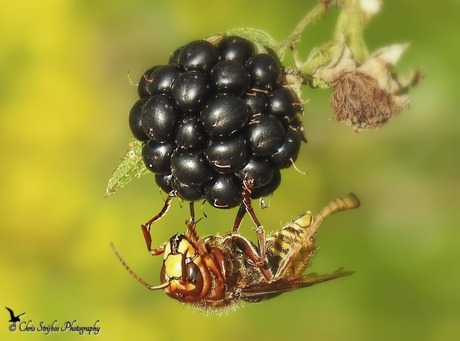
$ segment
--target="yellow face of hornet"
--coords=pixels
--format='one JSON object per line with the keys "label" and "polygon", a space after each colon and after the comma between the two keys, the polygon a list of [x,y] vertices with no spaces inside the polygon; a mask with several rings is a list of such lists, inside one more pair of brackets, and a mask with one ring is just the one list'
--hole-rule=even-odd
{"label": "yellow face of hornet", "polygon": [[208,293],[210,286],[206,284],[210,281],[209,272],[195,248],[184,235],[175,235],[169,241],[165,249],[163,265],[160,277],[162,283],[170,283],[164,289],[165,293],[173,298],[183,302],[192,302],[200,299]]}

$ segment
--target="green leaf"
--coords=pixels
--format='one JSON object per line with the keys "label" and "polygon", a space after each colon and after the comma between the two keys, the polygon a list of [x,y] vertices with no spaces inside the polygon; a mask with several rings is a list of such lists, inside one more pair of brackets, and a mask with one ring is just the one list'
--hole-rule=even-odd
{"label": "green leaf", "polygon": [[121,162],[114,172],[111,178],[108,183],[105,193],[106,197],[111,194],[115,192],[119,189],[123,187],[135,178],[138,178],[143,175],[149,172],[144,163],[142,157],[142,146],[144,145],[133,137],[131,137],[128,147],[127,151],[123,157]]}

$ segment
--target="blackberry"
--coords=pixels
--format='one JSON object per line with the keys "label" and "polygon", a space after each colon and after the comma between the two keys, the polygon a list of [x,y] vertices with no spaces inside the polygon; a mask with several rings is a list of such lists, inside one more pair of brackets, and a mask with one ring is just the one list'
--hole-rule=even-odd
{"label": "blackberry", "polygon": [[161,66],[153,66],[153,67],[144,72],[144,73],[141,77],[138,83],[138,94],[140,98],[145,98],[150,96],[151,95],[148,88],[151,77],[151,75],[156,69],[160,67]]}
{"label": "blackberry", "polygon": [[268,100],[266,95],[262,92],[251,92],[246,94],[243,98],[244,102],[250,107],[252,116],[256,115],[263,114],[266,112],[268,105]]}
{"label": "blackberry", "polygon": [[173,178],[171,186],[176,191],[178,196],[185,200],[191,201],[195,201],[203,198],[204,192],[204,190],[203,185],[189,185],[179,182],[177,179]]}
{"label": "blackberry", "polygon": [[237,175],[240,179],[242,181],[246,179],[252,179],[254,182],[254,187],[256,188],[261,187],[265,185],[270,182],[273,176],[273,168],[269,161],[265,158],[255,157],[251,157],[244,167],[237,172]]}
{"label": "blackberry", "polygon": [[241,98],[231,94],[219,93],[211,98],[203,108],[201,114],[201,120],[209,136],[227,136],[243,128],[248,120],[250,112],[248,107]]}
{"label": "blackberry", "polygon": [[273,165],[278,168],[287,168],[291,166],[294,161],[296,161],[298,154],[300,150],[302,139],[301,133],[296,130],[290,129],[286,132],[284,140],[281,146],[277,150],[277,151],[270,155],[270,160]]}
{"label": "blackberry", "polygon": [[179,57],[181,52],[183,48],[183,46],[177,49],[170,55],[169,62],[168,64],[172,66],[179,66]]}
{"label": "blackberry", "polygon": [[213,173],[208,162],[205,158],[202,151],[196,150],[187,150],[178,148],[171,154],[171,172],[175,179],[184,184],[194,186],[201,185],[212,179]]}
{"label": "blackberry", "polygon": [[150,75],[148,79],[147,89],[149,94],[152,95],[162,93],[171,93],[172,86],[178,76],[181,74],[180,69],[174,66],[167,66],[162,66],[155,69]]}
{"label": "blackberry", "polygon": [[172,94],[177,106],[185,112],[191,112],[199,110],[202,104],[210,94],[210,87],[206,76],[203,72],[195,70],[187,71],[179,75],[175,81],[172,90]]}
{"label": "blackberry", "polygon": [[278,62],[275,58],[268,54],[256,54],[248,60],[246,64],[252,80],[252,87],[256,89],[270,90],[276,88],[281,85],[282,77],[282,73],[281,68]]}
{"label": "blackberry", "polygon": [[172,179],[172,174],[156,174],[155,176],[155,180],[156,184],[160,187],[160,189],[167,193],[169,193],[173,190],[171,181],[172,183],[173,177]]}
{"label": "blackberry", "polygon": [[243,64],[245,62],[251,57],[255,54],[255,48],[253,44],[248,40],[238,36],[228,36],[220,41],[217,46],[219,54],[222,60],[231,60],[239,62]]}
{"label": "blackberry", "polygon": [[148,99],[144,98],[138,100],[134,105],[131,110],[129,116],[129,124],[131,131],[133,135],[136,139],[141,141],[145,141],[150,140],[148,136],[145,132],[142,125],[141,118],[142,110]]}
{"label": "blackberry", "polygon": [[198,117],[186,117],[180,122],[176,132],[175,142],[177,146],[182,148],[189,149],[195,149],[200,148],[207,139],[207,134]]}
{"label": "blackberry", "polygon": [[242,200],[242,183],[235,175],[231,174],[221,174],[216,177],[207,184],[205,186],[205,195],[206,199],[209,203],[215,207],[220,208],[231,208],[236,206],[240,204]]}
{"label": "blackberry", "polygon": [[142,152],[143,160],[147,168],[151,171],[157,174],[166,174],[170,173],[171,161],[170,163],[171,155],[175,148],[174,144],[170,142],[163,143],[153,140],[149,140],[143,147]]}
{"label": "blackberry", "polygon": [[205,40],[201,40],[192,42],[182,47],[178,57],[178,62],[181,67],[185,70],[196,70],[209,71],[215,64],[219,58],[216,48],[209,42]]}
{"label": "blackberry", "polygon": [[162,94],[158,94],[151,97],[143,106],[140,121],[146,135],[151,139],[160,142],[168,141],[173,137],[179,114],[176,106],[172,99]]}
{"label": "blackberry", "polygon": [[266,53],[258,53],[254,44],[248,40],[237,36],[224,37],[213,44],[204,40],[194,41],[179,48],[171,54],[168,65],[153,66],[143,74],[138,85],[139,100],[134,104],[129,115],[129,126],[134,137],[143,143],[142,156],[146,167],[155,174],[155,182],[164,191],[188,201],[205,199],[213,206],[219,208],[231,208],[241,204],[245,181],[251,181],[252,187],[251,198],[257,198],[271,194],[281,183],[281,169],[290,167],[297,157],[304,137],[302,124],[298,116],[302,111],[298,98],[286,84],[285,71],[276,58]]}
{"label": "blackberry", "polygon": [[236,61],[230,60],[225,60],[216,64],[211,71],[211,80],[214,87],[216,91],[221,92],[230,92],[238,94],[242,94],[248,90],[251,84],[251,79],[249,74],[245,67],[240,63]]}
{"label": "blackberry", "polygon": [[261,115],[256,117],[255,117],[250,121],[246,130],[246,134],[248,142],[248,146],[254,156],[259,156],[270,155],[276,152],[281,146],[284,140],[285,129],[282,123],[276,118],[270,115]]}
{"label": "blackberry", "polygon": [[256,188],[252,191],[251,196],[252,199],[256,199],[262,197],[267,196],[274,192],[279,186],[281,182],[281,174],[279,169],[277,168],[273,168],[273,172],[271,180],[266,184],[257,188]]}
{"label": "blackberry", "polygon": [[274,116],[275,116],[284,122],[288,123],[297,115],[297,110],[298,102],[295,97],[291,90],[287,88],[279,88],[270,93],[269,100],[268,99],[269,113]]}
{"label": "blackberry", "polygon": [[234,173],[243,168],[248,161],[248,154],[245,136],[242,134],[239,135],[223,138],[209,140],[204,152],[204,154],[210,165],[219,173]]}

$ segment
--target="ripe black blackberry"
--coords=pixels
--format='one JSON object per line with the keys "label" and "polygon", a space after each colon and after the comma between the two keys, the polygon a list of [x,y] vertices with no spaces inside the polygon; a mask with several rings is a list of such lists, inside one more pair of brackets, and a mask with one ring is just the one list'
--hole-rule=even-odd
{"label": "ripe black blackberry", "polygon": [[134,137],[144,143],[142,154],[146,167],[156,174],[155,179],[160,188],[171,195],[190,201],[205,199],[216,208],[228,208],[240,205],[243,199],[243,189],[251,182],[251,198],[257,198],[271,194],[281,183],[280,169],[290,167],[298,155],[302,140],[306,141],[303,135],[303,129],[298,116],[302,111],[300,100],[287,84],[285,77],[285,71],[276,58],[267,53],[257,53],[255,44],[246,39],[235,36],[226,36],[214,44],[204,40],[191,42],[173,52],[167,65],[152,67],[143,74],[138,85],[139,100],[134,104],[129,116],[129,124]]}

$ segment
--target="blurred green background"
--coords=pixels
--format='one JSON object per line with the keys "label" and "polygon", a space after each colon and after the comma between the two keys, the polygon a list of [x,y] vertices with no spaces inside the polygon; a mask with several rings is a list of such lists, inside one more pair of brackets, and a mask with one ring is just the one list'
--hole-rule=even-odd
{"label": "blurred green background", "polygon": [[[223,316],[205,316],[183,306],[159,292],[149,292],[121,267],[108,245],[112,240],[131,267],[152,285],[158,283],[161,258],[148,255],[139,226],[162,207],[162,197],[151,176],[141,178],[107,199],[103,197],[106,184],[124,151],[130,135],[127,120],[129,111],[136,98],[136,89],[128,80],[128,71],[135,82],[149,66],[166,63],[171,51],[183,44],[230,28],[245,26],[268,30],[277,41],[284,39],[315,1],[153,1],[63,0],[21,1],[3,0],[0,15],[0,241],[1,263],[0,302],[35,324],[77,320],[79,325],[92,325],[99,319],[101,339],[178,340],[189,339],[212,340],[256,339],[275,340],[460,340],[459,210],[460,169],[460,122],[458,108],[460,1],[388,1],[367,28],[366,37],[371,50],[400,41],[412,43],[396,69],[404,73],[417,66],[426,69],[425,81],[411,91],[412,107],[379,131],[353,134],[349,127],[330,120],[329,91],[305,89],[306,114],[303,118],[308,140],[296,164],[309,175],[303,175],[292,169],[283,171],[283,184],[274,195],[270,209],[256,211],[268,231],[274,230],[304,210],[316,211],[331,199],[353,190],[363,201],[360,209],[331,216],[319,233],[320,251],[311,270],[326,274],[341,266],[356,272],[353,276],[284,295],[261,304],[249,305]],[[175,201],[168,215],[154,226],[153,237],[155,245],[184,230],[188,209]],[[300,49],[305,56],[315,44],[329,39],[339,10],[332,5],[326,16],[304,34]],[[232,224],[235,211],[220,211],[204,206],[208,217],[198,224],[202,234],[225,233]],[[8,332],[8,312],[0,306],[0,340],[45,339],[43,332]],[[48,338],[70,339],[81,337],[74,333],[52,333]],[[242,234],[252,235],[250,220],[244,219]]]}

